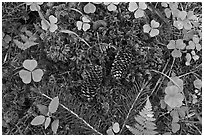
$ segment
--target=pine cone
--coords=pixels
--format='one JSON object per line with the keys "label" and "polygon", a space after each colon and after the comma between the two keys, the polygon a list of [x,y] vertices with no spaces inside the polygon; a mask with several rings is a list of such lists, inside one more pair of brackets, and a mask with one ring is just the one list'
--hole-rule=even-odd
{"label": "pine cone", "polygon": [[84,79],[82,83],[81,90],[83,98],[84,97],[88,100],[90,100],[94,98],[96,94],[97,90],[100,86],[102,81],[103,75],[102,71],[102,67],[97,65],[91,65],[86,69]]}
{"label": "pine cone", "polygon": [[114,78],[118,80],[119,79],[123,78],[126,74],[127,69],[128,69],[130,64],[132,60],[132,54],[129,52],[120,51],[116,56],[115,61],[114,59],[113,65],[111,70],[111,74]]}

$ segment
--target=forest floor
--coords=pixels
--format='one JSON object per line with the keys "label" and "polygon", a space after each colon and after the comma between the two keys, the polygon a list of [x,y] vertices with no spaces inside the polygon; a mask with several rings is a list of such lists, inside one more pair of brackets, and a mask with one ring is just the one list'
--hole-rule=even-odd
{"label": "forest floor", "polygon": [[88,134],[119,135],[141,134],[176,135],[202,135],[202,32],[202,2],[172,2],[168,3],[162,2],[85,2],[2,2],[2,135],[53,135],[84,135]]}

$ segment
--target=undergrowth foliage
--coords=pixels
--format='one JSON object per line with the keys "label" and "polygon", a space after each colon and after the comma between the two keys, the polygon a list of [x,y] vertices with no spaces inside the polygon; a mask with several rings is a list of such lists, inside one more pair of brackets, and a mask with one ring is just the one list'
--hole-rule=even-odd
{"label": "undergrowth foliage", "polygon": [[139,114],[134,117],[136,122],[133,126],[126,125],[126,126],[128,129],[129,130],[135,135],[154,135],[158,133],[158,132],[155,131],[156,127],[157,128],[155,123],[154,123],[156,119],[152,117],[154,117],[154,112],[153,112],[151,103],[149,99],[149,97],[147,97],[147,100],[145,105],[141,111],[140,110]]}
{"label": "undergrowth foliage", "polygon": [[2,132],[6,135],[53,135],[133,135],[202,135],[202,130],[202,16],[202,3],[197,2],[84,2],[2,2],[2,9]]}

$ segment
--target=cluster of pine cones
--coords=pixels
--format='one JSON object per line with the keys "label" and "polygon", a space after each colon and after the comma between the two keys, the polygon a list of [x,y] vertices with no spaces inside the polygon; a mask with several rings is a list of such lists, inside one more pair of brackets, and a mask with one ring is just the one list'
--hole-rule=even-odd
{"label": "cluster of pine cones", "polygon": [[[103,69],[101,66],[97,65],[91,65],[86,69],[84,79],[82,83],[81,89],[81,93],[84,98],[89,101],[93,99],[96,95],[97,91],[99,88],[102,82],[103,78]],[[133,57],[131,53],[130,52],[120,51],[119,51],[117,55],[116,55],[114,60],[112,64],[111,70],[110,74],[111,73],[112,78],[117,79],[115,80],[120,80],[120,79],[125,77],[127,73],[127,69],[128,69],[131,63]]]}

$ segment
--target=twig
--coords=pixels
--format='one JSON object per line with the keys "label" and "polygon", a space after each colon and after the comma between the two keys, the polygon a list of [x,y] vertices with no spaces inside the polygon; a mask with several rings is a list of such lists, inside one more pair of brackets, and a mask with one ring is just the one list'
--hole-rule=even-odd
{"label": "twig", "polygon": [[132,111],[134,107],[136,102],[138,99],[140,95],[143,91],[147,84],[148,83],[144,84],[144,86],[143,86],[138,94],[135,99],[132,105],[131,104],[131,108],[129,110],[124,122],[120,131],[119,133],[120,135],[125,126],[130,114]]}
{"label": "twig", "polygon": [[161,74],[168,78],[170,80],[182,91],[181,87],[170,77],[162,72],[156,71],[158,70],[149,70],[160,74]]}
{"label": "twig", "polygon": [[83,16],[84,14],[80,11],[79,10],[74,8],[70,8],[70,9],[79,13]]}
{"label": "twig", "polygon": [[64,33],[71,34],[75,35],[79,40],[83,42],[90,48],[91,46],[82,38],[76,33],[70,30],[60,30],[60,32]]}
{"label": "twig", "polygon": [[[156,89],[159,83],[161,86],[161,80],[164,79],[160,77],[153,89],[150,95],[151,96],[154,92]],[[165,69],[166,71],[167,64],[168,66],[169,60],[168,63],[167,62],[162,71],[164,74]]]}

